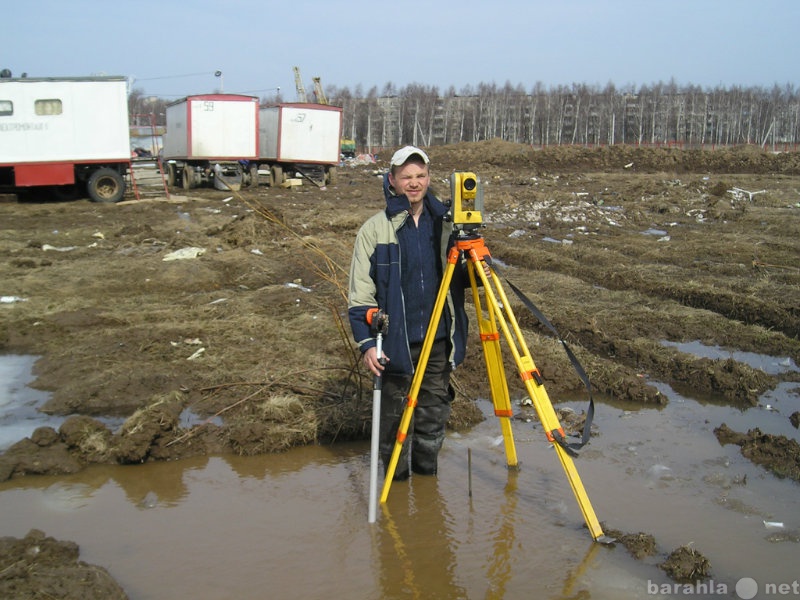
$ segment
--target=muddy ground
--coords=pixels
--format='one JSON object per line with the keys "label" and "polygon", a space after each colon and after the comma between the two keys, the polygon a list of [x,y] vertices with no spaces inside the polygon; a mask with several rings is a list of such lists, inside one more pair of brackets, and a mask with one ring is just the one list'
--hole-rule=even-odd
{"label": "muddy ground", "polygon": [[[43,411],[71,416],[58,431],[43,428],[0,455],[0,480],[39,473],[70,473],[96,462],[134,463],[224,452],[251,454],[279,451],[297,445],[368,437],[372,378],[359,369],[346,318],[346,284],[352,243],[359,225],[382,206],[380,178],[391,150],[372,163],[343,165],[334,184],[323,188],[306,179],[300,187],[172,190],[169,199],[158,186],[138,185],[140,194],[115,205],[0,198],[0,296],[0,352],[38,355],[35,387],[53,392]],[[730,359],[714,360],[683,353],[661,342],[688,342],[800,360],[800,154],[772,154],[751,148],[697,151],[624,147],[532,149],[522,145],[493,141],[430,148],[435,186],[441,198],[449,198],[448,175],[454,170],[474,171],[485,185],[484,238],[503,273],[543,311],[587,370],[596,399],[632,406],[667,402],[651,381],[664,382],[697,398],[744,407],[755,405],[761,394],[798,374],[771,375]],[[589,396],[559,342],[508,290],[510,301],[552,400],[583,411]],[[747,457],[782,477],[799,478],[800,452],[796,441],[759,431],[735,432],[715,423],[720,443],[738,443]],[[456,373],[457,399],[450,426],[463,429],[481,418],[471,399],[489,396],[481,349],[473,326],[468,360]],[[527,394],[507,356],[510,392],[515,404]],[[123,427],[111,430],[97,418],[126,417]],[[755,443],[759,455],[745,453]]]}

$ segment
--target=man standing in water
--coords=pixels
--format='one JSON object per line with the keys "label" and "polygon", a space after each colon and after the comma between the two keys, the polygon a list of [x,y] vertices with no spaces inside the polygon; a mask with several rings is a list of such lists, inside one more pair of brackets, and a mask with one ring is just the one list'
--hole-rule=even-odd
{"label": "man standing in water", "polygon": [[[387,207],[362,224],[356,239],[350,270],[349,297],[349,320],[365,366],[375,375],[383,378],[382,384],[380,453],[385,468],[389,464],[414,372],[430,322],[446,263],[447,252],[452,244],[453,224],[445,219],[449,209],[430,190],[430,160],[425,152],[413,146],[405,146],[391,157],[389,172],[384,177],[382,185]],[[455,393],[450,383],[451,370],[464,360],[468,322],[464,308],[465,277],[462,269],[456,269],[438,325],[411,424],[394,475],[395,480],[408,479],[410,469],[416,474],[435,475],[438,468],[438,454],[444,441],[446,424]],[[376,343],[366,319],[368,311],[375,308],[382,310],[388,317],[388,328],[383,341],[383,358],[376,355]]]}

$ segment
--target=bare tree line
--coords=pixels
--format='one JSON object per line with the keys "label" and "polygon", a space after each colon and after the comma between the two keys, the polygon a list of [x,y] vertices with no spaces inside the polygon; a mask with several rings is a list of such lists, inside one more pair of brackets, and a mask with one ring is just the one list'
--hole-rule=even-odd
{"label": "bare tree line", "polygon": [[568,144],[591,145],[629,144],[674,145],[690,147],[747,144],[764,146],[795,146],[800,138],[800,97],[792,85],[769,89],[736,86],[725,88],[703,89],[697,86],[680,87],[672,82],[619,90],[611,84],[602,88],[579,84],[548,89],[537,83],[530,91],[521,86],[482,84],[457,91],[451,87],[442,95],[437,88],[413,84],[397,90],[390,83],[379,93],[374,87],[366,95],[332,87],[328,95],[332,103],[343,107],[344,135],[353,139],[365,150],[409,143],[427,146],[497,138],[537,146]]}
{"label": "bare tree line", "polygon": [[[427,146],[500,138],[507,141],[538,146],[573,144],[592,146],[618,144],[674,145],[685,147],[705,147],[751,144],[778,149],[794,149],[800,139],[800,95],[792,84],[770,88],[733,86],[704,89],[695,85],[681,86],[671,82],[618,89],[610,83],[604,87],[576,84],[546,89],[540,82],[528,91],[522,86],[487,84],[466,87],[457,92],[453,86],[442,94],[438,87],[413,84],[398,88],[389,82],[380,92],[375,86],[366,93],[359,86],[354,90],[328,85],[326,92],[328,102],[343,108],[343,136],[355,140],[358,147],[367,152],[408,143]],[[128,100],[131,115],[148,113],[155,116],[155,123],[162,126],[167,99],[143,97],[141,91],[133,90]],[[261,98],[262,105],[294,101],[278,95]]]}

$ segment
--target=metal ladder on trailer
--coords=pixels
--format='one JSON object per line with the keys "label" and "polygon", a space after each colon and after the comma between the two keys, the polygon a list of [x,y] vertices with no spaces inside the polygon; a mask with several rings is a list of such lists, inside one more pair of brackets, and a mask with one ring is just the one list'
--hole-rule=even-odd
{"label": "metal ladder on trailer", "polygon": [[[159,157],[159,146],[156,131],[155,118],[152,113],[147,115],[132,115],[137,118],[145,117],[149,120],[149,124],[151,133],[152,147],[155,152],[155,156],[141,160],[131,159],[128,166],[128,170],[134,195],[137,200],[141,199],[140,187],[137,182],[136,167],[137,164],[141,166],[154,162],[165,196],[170,197],[167,183],[162,163]],[[143,185],[152,181],[153,177],[149,173],[139,178]],[[143,167],[141,170],[146,171]],[[158,190],[157,194],[161,194]]]}

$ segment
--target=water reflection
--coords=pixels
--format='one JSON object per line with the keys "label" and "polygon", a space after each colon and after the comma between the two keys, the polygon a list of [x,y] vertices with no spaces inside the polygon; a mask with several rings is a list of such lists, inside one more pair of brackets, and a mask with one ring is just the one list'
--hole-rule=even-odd
{"label": "water reflection", "polygon": [[76,476],[59,477],[51,476],[30,476],[3,484],[12,488],[16,484],[25,489],[42,490],[47,509],[65,512],[86,507],[101,489],[110,486],[123,492],[125,498],[130,505],[139,508],[152,508],[156,506],[165,508],[178,506],[188,496],[189,490],[183,476],[176,476],[176,473],[183,473],[191,469],[204,469],[208,463],[208,456],[173,464],[175,468],[166,469],[150,468],[146,465],[131,468],[104,465],[89,467]]}
{"label": "water reflection", "polygon": [[509,478],[503,493],[504,501],[500,511],[496,516],[492,544],[492,552],[487,570],[487,578],[489,582],[489,589],[487,593],[487,598],[496,599],[506,598],[507,584],[511,576],[511,552],[516,540],[515,520],[514,515],[517,505],[517,472],[509,469]]}
{"label": "water reflection", "polygon": [[[455,576],[456,560],[453,550],[454,545],[452,524],[453,520],[442,497],[435,477],[418,477],[411,481],[396,485],[401,488],[407,487],[407,498],[382,505],[383,524],[376,531],[381,596],[388,599],[399,598],[467,598],[466,591],[457,583]],[[402,491],[397,496],[406,496]]]}

